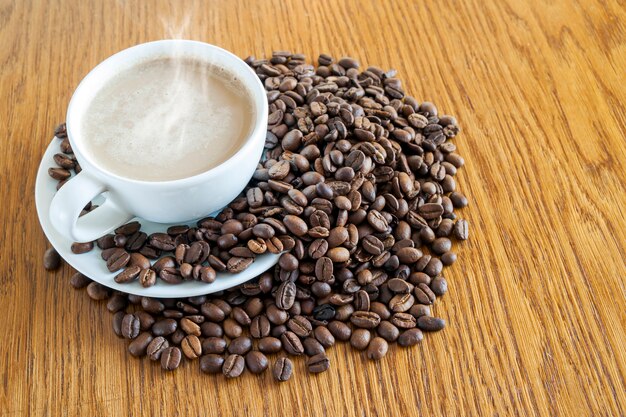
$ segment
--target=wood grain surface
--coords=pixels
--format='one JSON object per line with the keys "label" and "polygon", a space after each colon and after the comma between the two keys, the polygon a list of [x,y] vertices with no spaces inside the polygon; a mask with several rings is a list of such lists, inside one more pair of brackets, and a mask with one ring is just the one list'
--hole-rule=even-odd
{"label": "wood grain surface", "polygon": [[[0,0],[0,183],[2,187],[0,245],[0,415],[61,416],[245,416],[414,416],[626,416],[626,5],[620,0],[312,1],[82,1]],[[170,374],[149,361],[132,359],[111,329],[111,316],[104,307],[69,286],[70,267],[47,274],[40,265],[47,242],[37,222],[33,194],[36,169],[55,125],[63,119],[72,91],[93,66],[115,52],[135,44],[170,37],[195,39],[217,44],[241,56],[266,56],[275,48],[303,52],[312,60],[320,53],[355,56],[363,64],[398,69],[407,91],[419,99],[434,101],[444,113],[456,115],[463,130],[456,143],[467,164],[458,177],[458,186],[472,202],[461,214],[471,222],[471,240],[456,248],[461,259],[447,271],[449,293],[435,304],[435,313],[449,322],[444,332],[427,335],[420,346],[406,351],[394,345],[384,360],[377,364],[342,345],[330,350],[332,369],[321,375],[308,375],[302,360],[295,360],[295,375],[289,383],[274,383],[269,373],[232,380],[201,374],[195,361]]]}

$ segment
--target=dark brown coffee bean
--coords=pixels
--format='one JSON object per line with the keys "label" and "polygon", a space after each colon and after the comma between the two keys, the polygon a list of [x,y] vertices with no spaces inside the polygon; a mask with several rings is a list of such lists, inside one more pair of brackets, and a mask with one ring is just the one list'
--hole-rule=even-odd
{"label": "dark brown coffee bean", "polygon": [[122,322],[125,315],[126,315],[124,311],[119,311],[113,315],[112,324],[113,330],[115,334],[119,337],[123,337],[122,332]]}
{"label": "dark brown coffee bean", "polygon": [[432,248],[433,252],[440,255],[450,250],[452,245],[450,239],[443,237],[442,237],[435,239],[435,240],[432,244]]}
{"label": "dark brown coffee bean", "polygon": [[132,314],[126,314],[123,319],[121,326],[121,332],[124,338],[133,339],[137,337],[139,333],[140,329],[140,323],[136,316]]}
{"label": "dark brown coffee bean", "polygon": [[400,334],[399,329],[394,325],[390,322],[385,320],[380,323],[376,331],[378,335],[384,339],[389,342],[393,342],[397,340]]}
{"label": "dark brown coffee bean", "polygon": [[200,368],[203,373],[212,374],[218,373],[222,372],[223,364],[224,364],[224,360],[223,356],[216,354],[204,354],[200,359]]}
{"label": "dark brown coffee bean", "polygon": [[300,340],[296,334],[290,331],[287,331],[282,334],[281,338],[282,346],[286,352],[292,355],[300,355],[304,353],[304,348]]}
{"label": "dark brown coffee bean", "polygon": [[326,255],[332,262],[339,263],[346,262],[350,260],[350,253],[347,248],[341,247],[336,247],[328,250]]}
{"label": "dark brown coffee bean", "polygon": [[277,307],[284,310],[289,310],[293,305],[295,301],[296,293],[296,288],[294,282],[286,281],[281,284],[278,288],[276,292],[275,302]]}
{"label": "dark brown coffee bean", "polygon": [[388,227],[388,223],[386,218],[377,210],[370,210],[367,215],[367,220],[369,224],[373,227],[375,231],[380,232],[386,232]]}
{"label": "dark brown coffee bean", "polygon": [[388,343],[384,338],[380,337],[375,337],[369,344],[367,351],[367,357],[372,360],[379,360],[383,358],[387,354],[388,348]]}
{"label": "dark brown coffee bean", "polygon": [[423,315],[431,315],[430,308],[428,305],[420,304],[416,304],[409,310],[409,314],[410,314],[416,318],[416,319]]}
{"label": "dark brown coffee bean", "polygon": [[201,313],[205,316],[207,320],[214,322],[220,322],[224,320],[226,316],[225,312],[217,305],[211,302],[206,302],[201,305]]}
{"label": "dark brown coffee bean", "polygon": [[370,342],[372,336],[370,331],[366,329],[358,328],[360,329],[355,329],[352,333],[350,337],[350,345],[354,348],[358,350],[362,350],[366,349]]}
{"label": "dark brown coffee bean", "polygon": [[151,269],[143,269],[145,270],[141,270],[138,276],[139,281],[142,286],[146,288],[151,286],[155,284],[156,282],[156,273]]}
{"label": "dark brown coffee bean", "polygon": [[416,248],[410,247],[404,247],[397,251],[396,254],[400,262],[407,264],[412,264],[417,262],[422,256],[422,251]]}
{"label": "dark brown coffee bean", "polygon": [[120,234],[124,235],[129,236],[139,231],[141,227],[140,223],[136,221],[134,221],[123,225],[115,229],[115,234]]}
{"label": "dark brown coffee bean", "polygon": [[360,290],[356,292],[354,300],[354,305],[356,310],[359,311],[369,311],[370,309],[370,297],[368,293],[364,290]]}
{"label": "dark brown coffee bean", "polygon": [[421,330],[416,328],[412,328],[405,331],[399,336],[397,341],[400,346],[404,347],[408,347],[413,346],[417,344],[423,340],[423,334]]}
{"label": "dark brown coffee bean", "polygon": [[131,251],[137,251],[143,249],[148,237],[146,233],[139,231],[127,237],[125,246],[126,250]]}
{"label": "dark brown coffee bean", "polygon": [[141,271],[141,268],[138,266],[128,266],[121,272],[115,276],[114,280],[118,283],[127,283],[132,281],[136,279]]}
{"label": "dark brown coffee bean", "polygon": [[443,268],[443,265],[440,259],[435,257],[432,257],[426,265],[422,271],[432,277],[435,277],[441,273]]}
{"label": "dark brown coffee bean", "polygon": [[310,321],[306,318],[300,315],[296,315],[287,322],[287,327],[294,333],[298,336],[302,338],[306,337],[310,335],[312,331],[312,326]]}
{"label": "dark brown coffee bean", "polygon": [[57,251],[53,248],[50,248],[45,251],[43,259],[43,265],[45,269],[49,271],[58,269],[61,264],[61,258]]}
{"label": "dark brown coffee bean", "polygon": [[107,301],[107,311],[114,313],[125,309],[128,304],[127,296],[120,293],[116,293]]}
{"label": "dark brown coffee bean", "polygon": [[417,319],[417,325],[421,330],[431,332],[442,330],[445,326],[445,320],[438,318],[424,315]]}
{"label": "dark brown coffee bean", "polygon": [[165,318],[167,319],[162,319],[154,323],[151,330],[154,336],[165,336],[173,334],[176,330],[178,325],[177,320]]}
{"label": "dark brown coffee bean", "polygon": [[365,251],[373,255],[380,255],[384,250],[384,246],[383,242],[376,237],[372,235],[367,235],[362,241],[362,246]]}
{"label": "dark brown coffee bean", "polygon": [[455,238],[459,240],[467,240],[468,236],[468,224],[467,220],[461,219],[460,219],[454,224],[453,233]]}
{"label": "dark brown coffee bean", "polygon": [[361,328],[370,329],[375,328],[380,322],[380,316],[373,312],[369,311],[355,311],[350,318],[350,322],[356,326]]}
{"label": "dark brown coffee bean", "polygon": [[250,325],[250,333],[252,337],[258,339],[267,337],[269,335],[271,327],[270,328],[270,323],[268,319],[265,315],[259,315],[253,319]]}
{"label": "dark brown coffee bean", "polygon": [[238,273],[243,271],[249,267],[253,263],[253,258],[232,257],[228,261],[226,266],[228,271],[231,273]]}
{"label": "dark brown coffee bean", "polygon": [[117,271],[123,268],[127,265],[130,260],[130,254],[124,250],[117,247],[110,255],[106,261],[107,265],[107,269],[111,272]]}
{"label": "dark brown coffee bean", "polygon": [[92,299],[96,301],[100,301],[109,298],[110,293],[108,288],[96,282],[91,282],[86,286],[88,296]]}
{"label": "dark brown coffee bean", "polygon": [[304,353],[308,356],[313,356],[321,353],[325,353],[325,349],[318,340],[312,337],[308,337],[303,340]]}
{"label": "dark brown coffee bean", "polygon": [[415,302],[415,297],[409,293],[404,294],[398,294],[393,297],[389,302],[389,306],[392,312],[396,313],[401,312],[405,312],[409,310]]}
{"label": "dark brown coffee bean", "polygon": [[438,276],[432,280],[430,284],[430,288],[436,296],[440,296],[444,295],[447,291],[447,282],[444,277],[440,276]]}
{"label": "dark brown coffee bean", "polygon": [[259,351],[263,352],[268,354],[277,353],[281,350],[282,346],[281,340],[274,337],[264,337],[258,341],[258,347]]}
{"label": "dark brown coffee bean", "polygon": [[161,365],[164,370],[171,371],[175,369],[180,365],[181,357],[182,357],[180,349],[177,347],[166,347],[161,354]]}
{"label": "dark brown coffee bean", "polygon": [[137,357],[146,356],[147,348],[152,341],[154,336],[148,332],[142,332],[128,344],[128,349],[131,355]]}
{"label": "dark brown coffee bean", "polygon": [[286,357],[279,357],[275,362],[272,371],[273,376],[276,381],[283,382],[288,380],[291,378],[293,365],[290,359]]}
{"label": "dark brown coffee bean", "polygon": [[202,350],[206,355],[206,353],[215,354],[221,354],[225,352],[227,345],[226,340],[220,337],[208,337],[203,340],[201,344]]}
{"label": "dark brown coffee bean", "polygon": [[387,306],[381,302],[375,301],[370,304],[370,310],[374,312],[380,316],[382,320],[387,320],[391,317],[391,313]]}
{"label": "dark brown coffee bean", "polygon": [[165,233],[154,233],[148,237],[148,244],[153,247],[161,250],[168,251],[173,251],[175,248],[174,239],[173,241],[172,237]]}
{"label": "dark brown coffee bean", "polygon": [[258,351],[249,351],[245,356],[245,363],[247,368],[251,373],[255,374],[259,374],[265,371],[269,367],[269,362],[266,356],[262,353]]}
{"label": "dark brown coffee bean", "polygon": [[340,341],[344,341],[344,342],[349,340],[352,332],[351,328],[346,324],[339,321],[335,320],[328,323],[328,329],[334,338]]}
{"label": "dark brown coffee bean", "polygon": [[70,283],[74,288],[79,289],[84,288],[89,285],[92,281],[91,279],[79,272],[75,272],[70,279]]}
{"label": "dark brown coffee bean", "polygon": [[67,179],[70,178],[71,174],[72,173],[68,170],[63,168],[49,168],[48,171],[49,176],[56,180],[62,181]]}
{"label": "dark brown coffee bean", "polygon": [[236,354],[231,354],[226,357],[223,364],[222,371],[225,377],[230,378],[235,378],[240,376],[243,372],[245,368],[245,361],[243,356]]}
{"label": "dark brown coffee bean", "polygon": [[407,329],[412,328],[416,326],[416,319],[411,315],[407,313],[395,313],[391,318],[391,323],[397,327],[403,329]]}
{"label": "dark brown coffee bean", "polygon": [[71,251],[75,254],[83,254],[88,252],[92,250],[94,246],[93,242],[83,242],[85,243],[74,242],[71,246]]}
{"label": "dark brown coffee bean", "polygon": [[180,320],[179,324],[183,331],[187,334],[191,335],[200,336],[201,334],[201,330],[199,325],[191,320],[190,318],[185,317]]}
{"label": "dark brown coffee bean", "polygon": [[156,361],[160,359],[163,351],[169,347],[169,342],[163,337],[159,336],[152,339],[152,340],[148,345],[146,349],[146,353],[151,360]]}
{"label": "dark brown coffee bean", "polygon": [[449,197],[453,204],[455,208],[463,208],[467,206],[468,204],[468,200],[462,193],[455,191],[451,193]]}
{"label": "dark brown coffee bean", "polygon": [[296,236],[300,237],[305,235],[308,231],[308,227],[306,223],[300,218],[296,216],[292,215],[286,215],[283,220],[283,222],[287,229]]}
{"label": "dark brown coffee bean", "polygon": [[242,327],[233,319],[229,318],[224,320],[223,324],[224,334],[231,339],[234,339],[241,336],[243,332]]}
{"label": "dark brown coffee bean", "polygon": [[165,308],[164,303],[154,298],[146,297],[142,297],[141,301],[141,305],[144,310],[150,313],[156,314],[162,312]]}
{"label": "dark brown coffee bean", "polygon": [[243,336],[232,339],[228,347],[228,352],[232,354],[238,354],[243,356],[252,349],[252,341],[249,337]]}
{"label": "dark brown coffee bean", "polygon": [[309,372],[314,373],[319,373],[324,372],[329,369],[330,365],[330,361],[328,357],[327,357],[325,353],[321,353],[310,357],[307,361],[307,368]]}

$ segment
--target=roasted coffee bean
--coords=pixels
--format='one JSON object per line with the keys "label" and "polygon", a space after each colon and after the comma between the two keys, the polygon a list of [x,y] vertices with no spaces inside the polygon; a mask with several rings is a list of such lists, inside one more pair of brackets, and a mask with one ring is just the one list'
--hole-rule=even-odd
{"label": "roasted coffee bean", "polygon": [[61,258],[57,251],[53,248],[50,248],[45,251],[43,259],[43,265],[45,269],[49,271],[58,269],[61,264]]}
{"label": "roasted coffee bean", "polygon": [[325,353],[321,353],[310,357],[307,361],[307,368],[309,372],[314,373],[320,373],[325,371],[329,369],[330,365],[330,361],[328,357],[327,357]]}
{"label": "roasted coffee bean", "polygon": [[121,326],[121,332],[124,338],[133,339],[138,336],[140,329],[140,323],[136,316],[132,314],[126,314],[123,319]]}
{"label": "roasted coffee bean", "polygon": [[181,350],[177,347],[166,347],[161,354],[161,365],[164,370],[171,371],[177,368],[180,364],[181,359],[182,355],[181,354]]}
{"label": "roasted coffee bean", "polygon": [[63,168],[49,168],[48,171],[49,176],[56,180],[62,181],[67,179],[70,178],[71,174],[72,173],[68,170]]}
{"label": "roasted coffee bean", "polygon": [[110,312],[115,313],[119,311],[124,310],[128,304],[128,300],[126,296],[120,293],[116,293],[107,301],[107,310]]}
{"label": "roasted coffee bean", "polygon": [[74,288],[79,289],[84,288],[89,285],[92,281],[91,279],[79,272],[75,272],[70,279],[70,283]]}
{"label": "roasted coffee bean", "polygon": [[151,286],[155,284],[156,282],[156,273],[151,269],[145,269],[140,271],[138,278],[141,285],[146,288]]}
{"label": "roasted coffee bean", "polygon": [[328,323],[328,329],[334,338],[341,341],[349,341],[352,331],[350,327],[346,324],[340,321],[335,320]]}
{"label": "roasted coffee bean", "polygon": [[128,344],[128,349],[131,355],[138,357],[145,356],[147,352],[147,348],[152,341],[153,341],[153,337],[151,333],[147,332],[142,332]]}
{"label": "roasted coffee bean", "polygon": [[341,247],[335,247],[327,251],[326,255],[332,262],[339,263],[346,262],[350,260],[350,253],[347,248]]}
{"label": "roasted coffee bean", "polygon": [[225,377],[230,378],[235,378],[240,376],[243,372],[245,368],[245,361],[243,356],[236,354],[231,354],[226,357],[223,364],[222,371]]}
{"label": "roasted coffee bean", "polygon": [[405,313],[395,313],[390,320],[392,324],[399,328],[403,329],[407,329],[412,328],[416,326],[416,319],[411,314]]}
{"label": "roasted coffee bean", "polygon": [[162,312],[165,308],[164,303],[154,298],[146,297],[142,297],[141,301],[141,305],[144,310],[150,313],[156,314]]}
{"label": "roasted coffee bean", "polygon": [[319,341],[312,337],[308,337],[303,340],[303,345],[306,356],[313,356],[321,353],[325,353],[325,349]]}
{"label": "roasted coffee bean", "polygon": [[282,346],[282,342],[278,338],[272,337],[264,337],[258,341],[257,347],[261,352],[269,354],[273,353],[277,353],[281,350]]}
{"label": "roasted coffee bean", "polygon": [[385,320],[381,322],[376,330],[378,335],[384,339],[389,342],[393,342],[397,340],[400,334],[399,329],[389,321]]}
{"label": "roasted coffee bean", "polygon": [[106,261],[107,263],[107,267],[110,272],[114,272],[119,270],[123,268],[127,265],[130,260],[130,254],[122,249],[116,248],[111,254]]}
{"label": "roasted coffee bean", "polygon": [[88,296],[92,299],[98,301],[104,300],[108,298],[110,293],[108,288],[96,282],[91,282],[86,286]]}
{"label": "roasted coffee bean", "polygon": [[440,255],[444,253],[449,251],[451,248],[451,243],[450,239],[443,237],[442,237],[435,239],[435,240],[432,244],[432,249],[435,253]]}
{"label": "roasted coffee bean", "polygon": [[225,352],[227,345],[226,340],[220,337],[208,337],[203,340],[201,344],[202,352],[206,354],[206,353],[217,354],[221,354]]}
{"label": "roasted coffee bean", "polygon": [[436,296],[440,296],[444,295],[447,291],[447,282],[444,277],[440,276],[438,276],[432,280],[430,284],[430,288]]}
{"label": "roasted coffee bean", "polygon": [[294,333],[298,336],[302,338],[306,337],[310,335],[312,331],[312,326],[310,321],[306,318],[300,315],[296,315],[290,319],[287,323],[287,327]]}
{"label": "roasted coffee bean", "polygon": [[371,340],[367,349],[367,357],[372,360],[379,360],[383,358],[387,354],[388,348],[388,342],[384,338],[380,337],[376,337]]}
{"label": "roasted coffee bean", "polygon": [[166,251],[173,251],[175,248],[174,239],[173,241],[172,237],[165,233],[154,233],[148,237],[148,244],[153,247],[159,249]]}
{"label": "roasted coffee bean", "polygon": [[146,353],[151,360],[155,361],[160,359],[163,351],[169,347],[169,342],[163,337],[159,336],[152,339],[148,345],[146,349]]}
{"label": "roasted coffee bean", "polygon": [[355,311],[350,318],[350,322],[356,326],[361,328],[370,329],[375,328],[380,322],[380,316],[374,312],[368,311]]}
{"label": "roasted coffee bean", "polygon": [[455,208],[463,208],[467,206],[468,204],[468,200],[462,193],[455,191],[451,193],[449,197],[453,204]]}
{"label": "roasted coffee bean", "polygon": [[279,357],[275,362],[272,371],[273,376],[276,381],[283,382],[288,380],[291,378],[293,365],[290,359],[286,357]]}
{"label": "roasted coffee bean", "polygon": [[243,332],[243,330],[241,326],[234,320],[230,318],[224,320],[223,324],[224,334],[231,339],[234,339],[241,336]]}
{"label": "roasted coffee bean", "polygon": [[207,337],[220,337],[224,335],[224,331],[222,327],[218,324],[213,322],[205,322],[200,326],[201,328],[202,336]]}
{"label": "roasted coffee bean", "polygon": [[415,297],[409,293],[404,294],[398,294],[393,297],[389,302],[389,306],[392,312],[396,313],[401,312],[405,312],[409,310],[415,302]]}
{"label": "roasted coffee bean", "polygon": [[124,311],[119,311],[113,315],[112,324],[113,330],[115,334],[119,337],[123,337],[122,332],[122,323],[125,316],[126,315]]}
{"label": "roasted coffee bean", "polygon": [[243,271],[249,267],[253,263],[253,258],[232,257],[228,260],[227,265],[227,270],[231,273],[238,273]]}
{"label": "roasted coffee bean", "polygon": [[308,231],[308,227],[306,223],[300,218],[296,216],[292,215],[286,215],[283,220],[283,222],[287,229],[296,236],[300,237],[305,235]]}
{"label": "roasted coffee bean", "polygon": [[296,293],[296,287],[294,283],[289,281],[286,281],[281,284],[276,291],[276,295],[275,299],[277,307],[284,310],[289,310],[293,305],[295,301]]}
{"label": "roasted coffee bean", "polygon": [[304,353],[304,348],[300,340],[296,334],[290,331],[285,331],[281,336],[281,340],[284,350],[288,353],[292,355],[300,355]]}
{"label": "roasted coffee bean", "polygon": [[200,359],[200,370],[204,373],[211,374],[218,373],[222,372],[223,364],[224,364],[224,360],[223,356],[216,354],[204,354]]}
{"label": "roasted coffee bean", "polygon": [[257,315],[252,321],[250,325],[250,333],[252,337],[258,339],[267,337],[269,334],[271,329],[270,322],[265,315]]}
{"label": "roasted coffee bean", "polygon": [[154,323],[152,327],[152,333],[156,336],[165,336],[173,334],[176,330],[178,325],[177,320],[165,318],[167,319],[162,319]]}
{"label": "roasted coffee bean", "polygon": [[403,347],[408,347],[413,346],[417,344],[423,340],[423,334],[421,330],[417,328],[411,328],[401,333],[397,340],[398,344]]}
{"label": "roasted coffee bean", "polygon": [[136,279],[141,271],[141,268],[138,266],[128,266],[121,272],[115,276],[114,280],[118,283],[125,283],[130,282]]}
{"label": "roasted coffee bean", "polygon": [[467,220],[462,219],[458,219],[454,225],[453,232],[454,237],[459,240],[467,240],[468,236],[468,224]]}
{"label": "roasted coffee bean", "polygon": [[201,343],[198,337],[192,334],[188,334],[181,342],[181,347],[182,351],[186,357],[190,359],[195,359],[202,355]]}
{"label": "roasted coffee bean", "polygon": [[370,342],[372,336],[370,331],[366,329],[358,328],[360,329],[355,329],[352,333],[350,337],[350,345],[354,348],[358,350],[362,350],[366,349]]}
{"label": "roasted coffee bean", "polygon": [[244,355],[252,349],[252,341],[249,337],[243,336],[232,339],[228,347],[228,352],[232,354],[233,353],[241,355]]}
{"label": "roasted coffee bean", "polygon": [[258,351],[249,351],[245,356],[245,363],[247,368],[251,373],[255,374],[259,374],[265,371],[269,367],[269,362],[266,356],[262,353]]}
{"label": "roasted coffee bean", "polygon": [[417,325],[421,330],[431,332],[442,330],[445,326],[445,320],[438,318],[424,315],[417,319]]}
{"label": "roasted coffee bean", "polygon": [[71,246],[71,251],[75,254],[83,254],[88,252],[92,250],[94,246],[93,242],[85,242],[81,243],[77,242],[73,242]]}

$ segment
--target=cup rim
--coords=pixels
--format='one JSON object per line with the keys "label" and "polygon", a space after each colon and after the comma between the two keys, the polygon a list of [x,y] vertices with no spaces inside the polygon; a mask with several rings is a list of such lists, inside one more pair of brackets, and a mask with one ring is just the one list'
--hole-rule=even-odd
{"label": "cup rim", "polygon": [[[91,69],[74,90],[67,109],[66,122],[68,137],[72,145],[74,154],[84,161],[87,161],[89,166],[100,173],[122,182],[149,187],[178,186],[185,184],[201,182],[209,177],[220,174],[237,160],[241,159],[244,155],[254,150],[257,140],[265,140],[264,130],[266,130],[268,107],[265,88],[252,68],[240,58],[231,52],[217,46],[201,41],[182,39],[164,39],[138,44],[124,49],[110,56]],[[77,103],[81,98],[81,93],[92,85],[102,70],[110,65],[112,61],[123,59],[134,51],[146,48],[163,47],[159,52],[168,52],[167,48],[178,44],[190,45],[213,51],[231,58],[240,66],[240,70],[249,74],[253,80],[252,84],[247,80],[241,80],[249,91],[250,97],[253,102],[255,114],[252,127],[246,137],[244,144],[226,160],[214,167],[200,173],[190,176],[173,180],[151,181],[130,178],[116,174],[100,166],[81,150],[80,142],[72,138],[73,115],[80,110]]]}

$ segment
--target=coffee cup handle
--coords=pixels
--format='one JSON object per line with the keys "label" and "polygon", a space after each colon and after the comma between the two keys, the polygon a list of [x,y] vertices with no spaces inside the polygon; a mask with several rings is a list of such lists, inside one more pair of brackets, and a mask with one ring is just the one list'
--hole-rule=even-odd
{"label": "coffee cup handle", "polygon": [[104,183],[83,171],[64,184],[57,192],[51,202],[49,215],[52,223],[56,230],[64,236],[70,237],[77,242],[88,242],[96,240],[132,219],[134,216],[117,203],[114,196],[109,195],[104,203],[90,212],[82,216],[80,214],[86,204],[102,193],[108,191],[108,187]]}

